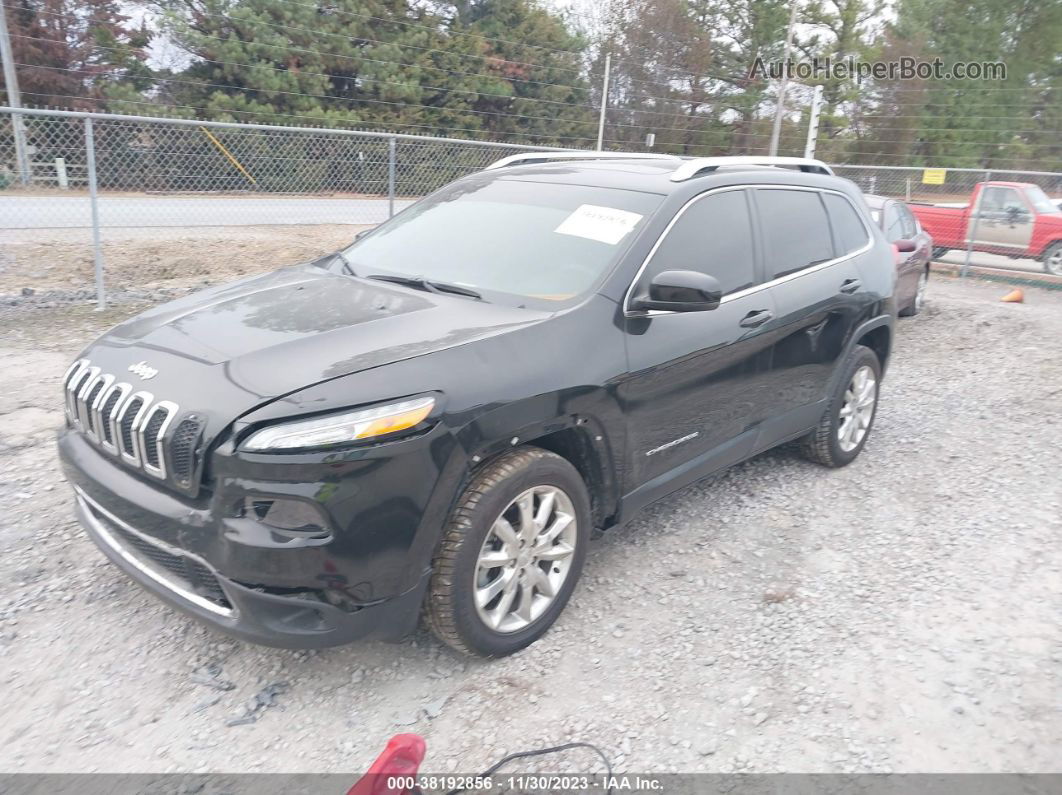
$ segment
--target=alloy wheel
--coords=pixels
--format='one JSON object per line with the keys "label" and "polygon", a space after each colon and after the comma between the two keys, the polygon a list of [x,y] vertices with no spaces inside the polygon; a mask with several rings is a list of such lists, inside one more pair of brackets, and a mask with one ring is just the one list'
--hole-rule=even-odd
{"label": "alloy wheel", "polygon": [[837,432],[838,442],[841,450],[847,453],[858,447],[866,435],[874,414],[877,395],[877,379],[871,367],[864,365],[856,370],[844,394],[844,401],[840,410]]}
{"label": "alloy wheel", "polygon": [[524,629],[538,619],[554,601],[570,571],[577,542],[576,514],[571,498],[560,488],[544,485],[527,489],[510,502],[494,522],[483,543],[477,561],[474,584],[474,600],[478,616],[488,628],[499,633],[511,633]]}
{"label": "alloy wheel", "polygon": [[1055,250],[1046,260],[1047,269],[1051,274],[1062,276],[1062,246],[1058,246]]}

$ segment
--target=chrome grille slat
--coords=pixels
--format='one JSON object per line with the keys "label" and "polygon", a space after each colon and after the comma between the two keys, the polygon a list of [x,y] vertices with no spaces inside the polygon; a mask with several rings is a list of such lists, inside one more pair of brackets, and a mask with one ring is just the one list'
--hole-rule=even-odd
{"label": "chrome grille slat", "polygon": [[109,374],[98,374],[88,382],[85,388],[85,416],[87,421],[86,434],[95,441],[100,441],[100,425],[98,408],[100,398],[114,380],[114,376]]}
{"label": "chrome grille slat", "polygon": [[[154,395],[145,391],[140,391],[132,394],[121,410],[118,417],[119,437],[119,449],[121,457],[130,463],[140,467],[143,461],[139,435],[138,431],[151,405]],[[135,406],[135,413],[129,410]]]}
{"label": "chrome grille slat", "polygon": [[77,386],[83,371],[88,367],[89,363],[87,359],[79,359],[72,363],[64,375],[63,379],[65,407],[68,418],[73,422],[76,414],[76,398]]}
{"label": "chrome grille slat", "polygon": [[77,423],[82,430],[88,432],[89,428],[89,421],[87,401],[87,396],[94,383],[100,374],[100,367],[89,366],[82,374],[80,385],[76,395],[75,412]]}
{"label": "chrome grille slat", "polygon": [[[178,410],[178,406],[170,401],[161,401],[151,406],[138,425],[138,439],[142,457],[142,466],[148,473],[160,478],[166,478],[165,451],[163,441],[167,431]],[[164,411],[166,415],[158,429],[152,434],[152,438],[147,438],[147,432],[155,415]],[[153,456],[158,464],[151,462]],[[153,445],[154,456],[151,455],[152,449]]]}
{"label": "chrome grille slat", "polygon": [[119,382],[113,384],[101,394],[99,408],[98,421],[101,431],[99,441],[101,445],[107,452],[117,455],[118,451],[117,442],[117,435],[115,419],[119,410],[132,390],[131,384]]}
{"label": "chrome grille slat", "polygon": [[[181,412],[177,403],[166,400],[156,401],[152,392],[136,391],[130,383],[118,381],[113,374],[104,373],[87,359],[79,359],[70,365],[63,377],[65,410],[70,424],[88,440],[112,455],[154,477],[165,481],[168,475],[167,456],[167,434]],[[189,475],[182,470],[180,487],[187,488],[191,485]]]}

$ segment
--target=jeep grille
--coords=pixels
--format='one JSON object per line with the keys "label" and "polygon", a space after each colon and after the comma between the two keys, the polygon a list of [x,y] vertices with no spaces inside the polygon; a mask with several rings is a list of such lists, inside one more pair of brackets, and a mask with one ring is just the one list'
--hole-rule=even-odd
{"label": "jeep grille", "polygon": [[[118,381],[114,375],[104,373],[86,359],[79,359],[71,365],[63,379],[66,415],[71,425],[104,451],[156,478],[166,480],[169,473],[169,461],[175,461],[177,484],[184,488],[190,487],[200,427],[199,421],[191,417],[180,424],[180,450],[172,457],[167,455],[166,442],[167,432],[179,413],[179,405],[167,400],[155,400],[153,393],[134,390],[131,384]],[[194,434],[189,427],[189,420],[194,428]]]}

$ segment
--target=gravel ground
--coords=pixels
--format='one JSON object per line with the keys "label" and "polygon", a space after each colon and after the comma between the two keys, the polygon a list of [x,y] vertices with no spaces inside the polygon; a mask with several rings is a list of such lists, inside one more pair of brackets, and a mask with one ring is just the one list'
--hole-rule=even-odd
{"label": "gravel ground", "polygon": [[[1028,289],[1025,305],[998,303],[1003,286],[936,280],[925,314],[902,323],[874,432],[863,455],[847,469],[830,471],[805,462],[788,449],[771,452],[657,504],[629,525],[593,543],[582,583],[557,626],[539,643],[512,658],[488,663],[459,658],[422,632],[401,644],[366,643],[314,653],[265,649],[227,639],[155,602],[106,561],[72,520],[70,493],[57,472],[51,436],[60,419],[58,382],[66,363],[85,341],[137,307],[131,303],[101,315],[85,305],[0,307],[0,362],[7,386],[0,398],[0,674],[8,718],[0,738],[0,769],[27,771],[362,771],[394,731],[418,731],[428,739],[427,770],[474,773],[508,752],[575,739],[598,743],[624,771],[975,772],[994,771],[1057,772],[1062,741],[1062,439],[1062,294]],[[550,769],[583,766],[587,757],[573,755]]]}

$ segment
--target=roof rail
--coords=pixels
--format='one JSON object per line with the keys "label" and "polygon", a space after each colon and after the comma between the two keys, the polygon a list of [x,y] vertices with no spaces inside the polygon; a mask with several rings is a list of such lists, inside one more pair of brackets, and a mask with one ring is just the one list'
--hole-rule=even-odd
{"label": "roof rail", "polygon": [[532,152],[515,154],[505,157],[486,166],[484,170],[491,170],[529,162],[555,160],[593,160],[618,159],[677,160],[677,156],[657,153],[635,153],[592,151],[579,152],[563,151],[556,152]]}
{"label": "roof rail", "polygon": [[678,182],[690,179],[703,172],[713,171],[721,167],[736,166],[768,166],[797,168],[803,172],[830,175],[834,173],[830,167],[821,161],[808,158],[773,156],[722,156],[718,157],[708,157],[685,160],[670,177],[671,181]]}

